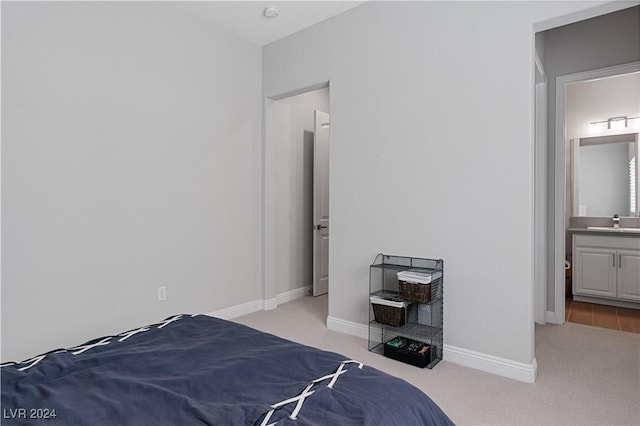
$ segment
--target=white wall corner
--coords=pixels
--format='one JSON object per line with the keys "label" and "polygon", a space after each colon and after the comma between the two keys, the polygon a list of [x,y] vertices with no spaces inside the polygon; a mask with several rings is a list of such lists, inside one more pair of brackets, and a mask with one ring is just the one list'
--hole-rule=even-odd
{"label": "white wall corner", "polygon": [[476,369],[527,383],[534,383],[537,376],[537,360],[534,358],[531,364],[527,364],[486,354],[450,345],[445,344],[443,350],[443,360]]}
{"label": "white wall corner", "polygon": [[556,312],[551,311],[547,311],[546,314],[546,323],[551,324],[559,324],[561,325],[565,322],[560,318],[560,314]]}
{"label": "white wall corner", "polygon": [[263,309],[263,300],[256,300],[231,307],[222,309],[212,312],[206,315],[214,317],[223,319],[228,320],[244,315],[252,313]]}
{"label": "white wall corner", "polygon": [[228,320],[262,310],[271,310],[276,308],[280,304],[285,303],[310,294],[311,286],[306,286],[286,292],[278,294],[275,298],[267,299],[259,299],[242,304],[222,309],[206,314],[206,315],[227,320]]}
{"label": "white wall corner", "polygon": [[304,286],[296,289],[281,293],[277,294],[276,298],[277,304],[281,304],[286,303],[305,296],[310,295],[312,290],[312,286]]}
{"label": "white wall corner", "polygon": [[278,305],[278,301],[277,296],[275,298],[267,299],[263,299],[262,302],[261,309],[264,310],[271,310],[276,309]]}
{"label": "white wall corner", "polygon": [[349,321],[330,316],[327,316],[327,328],[331,330],[358,337],[365,339],[369,339],[369,330],[367,325]]}

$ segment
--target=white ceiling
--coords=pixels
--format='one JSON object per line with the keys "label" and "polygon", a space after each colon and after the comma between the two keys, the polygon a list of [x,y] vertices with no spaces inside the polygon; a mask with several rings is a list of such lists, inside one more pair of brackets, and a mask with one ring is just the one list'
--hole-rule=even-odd
{"label": "white ceiling", "polygon": [[[198,16],[242,38],[262,46],[325,20],[363,3],[365,1],[237,1],[196,1],[172,2],[175,6],[185,11]],[[275,6],[279,8],[279,16],[275,18],[268,18],[264,16],[263,11],[268,6]]]}

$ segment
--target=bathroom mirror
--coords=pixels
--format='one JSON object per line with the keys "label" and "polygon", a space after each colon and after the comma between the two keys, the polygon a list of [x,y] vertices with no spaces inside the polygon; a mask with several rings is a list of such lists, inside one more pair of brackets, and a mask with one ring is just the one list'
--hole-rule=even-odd
{"label": "bathroom mirror", "polygon": [[628,133],[626,134],[609,135],[581,138],[571,140],[571,163],[573,216],[584,216],[611,217],[615,214],[622,216],[638,216],[638,189],[640,182],[638,174],[638,133]]}

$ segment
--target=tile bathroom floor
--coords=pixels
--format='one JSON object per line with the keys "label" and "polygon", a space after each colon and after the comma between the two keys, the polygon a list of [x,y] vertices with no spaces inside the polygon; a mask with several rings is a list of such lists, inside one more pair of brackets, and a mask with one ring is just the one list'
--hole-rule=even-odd
{"label": "tile bathroom floor", "polygon": [[572,297],[567,297],[565,301],[565,321],[603,328],[607,328],[627,332],[640,333],[640,310],[632,309],[574,301]]}

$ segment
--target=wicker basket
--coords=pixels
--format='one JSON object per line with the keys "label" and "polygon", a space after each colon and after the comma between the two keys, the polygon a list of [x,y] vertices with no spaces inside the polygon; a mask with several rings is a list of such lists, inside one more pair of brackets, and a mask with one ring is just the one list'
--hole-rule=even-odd
{"label": "wicker basket", "polygon": [[375,321],[379,323],[393,326],[397,327],[403,325],[405,321],[405,308],[401,308],[390,306],[374,303],[372,303],[373,308],[374,312]]}
{"label": "wicker basket", "polygon": [[428,303],[431,299],[431,285],[427,284],[413,283],[399,280],[399,286],[400,294],[402,298],[408,301],[422,303]]}

